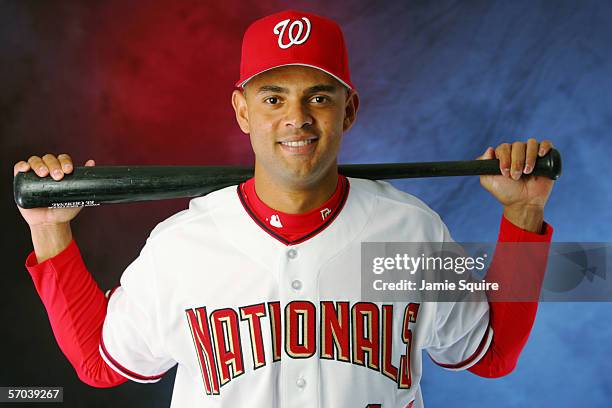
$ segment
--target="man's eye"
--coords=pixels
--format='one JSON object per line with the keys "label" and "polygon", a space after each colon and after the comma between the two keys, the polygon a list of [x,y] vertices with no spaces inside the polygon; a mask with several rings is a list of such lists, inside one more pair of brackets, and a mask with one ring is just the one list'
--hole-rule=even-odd
{"label": "man's eye", "polygon": [[313,101],[319,104],[319,103],[323,103],[327,101],[328,99],[327,97],[323,96],[316,96],[312,98],[312,102]]}
{"label": "man's eye", "polygon": [[278,98],[276,97],[269,97],[264,100],[267,103],[274,105],[278,103]]}

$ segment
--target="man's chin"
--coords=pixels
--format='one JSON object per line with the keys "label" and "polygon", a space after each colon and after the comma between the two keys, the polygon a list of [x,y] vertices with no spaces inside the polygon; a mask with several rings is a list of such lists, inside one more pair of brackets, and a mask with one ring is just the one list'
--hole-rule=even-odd
{"label": "man's chin", "polygon": [[315,185],[321,182],[325,177],[329,170],[329,166],[324,168],[319,162],[314,162],[305,160],[305,161],[299,164],[294,162],[288,165],[283,173],[283,177],[287,182],[297,186],[301,186],[302,187]]}

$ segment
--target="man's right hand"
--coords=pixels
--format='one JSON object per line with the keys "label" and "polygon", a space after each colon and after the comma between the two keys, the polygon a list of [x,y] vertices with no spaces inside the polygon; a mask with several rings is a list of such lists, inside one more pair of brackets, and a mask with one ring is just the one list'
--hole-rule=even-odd
{"label": "man's right hand", "polygon": [[[65,174],[70,174],[73,170],[73,163],[71,157],[66,154],[60,154],[57,157],[51,154],[47,154],[41,157],[37,156],[32,156],[26,161],[19,161],[14,166],[14,177],[20,172],[27,172],[32,170],[40,177],[45,177],[49,175],[56,181],[61,180]],[[59,224],[65,224],[74,219],[83,207],[61,208],[39,208],[25,209],[17,206],[20,212],[25,220],[32,229],[38,226],[49,226]],[[94,160],[88,160],[84,166],[95,166]]]}

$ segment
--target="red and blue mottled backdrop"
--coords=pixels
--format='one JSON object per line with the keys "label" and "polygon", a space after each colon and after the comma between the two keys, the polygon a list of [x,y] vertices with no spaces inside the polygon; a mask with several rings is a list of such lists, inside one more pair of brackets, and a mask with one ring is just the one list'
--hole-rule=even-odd
{"label": "red and blue mottled backdrop", "polygon": [[[610,241],[612,222],[609,171],[612,123],[612,4],[604,1],[386,1],[295,2],[265,1],[129,1],[98,2],[0,1],[0,123],[2,175],[2,255],[6,262],[0,276],[3,292],[0,301],[2,325],[0,385],[64,385],[66,406],[169,406],[173,374],[154,386],[128,384],[113,390],[95,390],[79,382],[55,343],[42,305],[22,264],[31,247],[28,231],[11,198],[12,163],[35,154],[70,152],[78,165],[92,157],[100,164],[245,164],[253,161],[248,138],[238,129],[230,103],[231,88],[238,75],[241,35],[252,19],[286,8],[304,9],[334,18],[342,25],[348,44],[352,76],[363,100],[355,127],[345,136],[341,162],[376,162],[472,159],[490,145],[531,137],[551,139],[564,155],[564,176],[556,183],[545,217],[555,228],[555,241]],[[485,380],[468,373],[445,372],[427,361],[422,386],[428,407],[456,406],[477,407],[505,406],[608,407],[612,398],[610,304],[547,304],[541,305],[535,328],[514,374],[498,380]],[[89,267],[102,287],[111,287],[141,248],[148,233],[159,221],[187,206],[187,199],[84,209],[74,224],[75,235]],[[443,217],[457,241],[495,240],[501,209],[480,186],[477,178],[405,180],[394,184],[422,198]]]}

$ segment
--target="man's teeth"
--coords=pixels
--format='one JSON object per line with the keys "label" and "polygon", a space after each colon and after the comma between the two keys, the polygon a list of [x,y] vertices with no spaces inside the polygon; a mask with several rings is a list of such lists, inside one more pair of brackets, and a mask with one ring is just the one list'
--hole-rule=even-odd
{"label": "man's teeth", "polygon": [[316,140],[317,139],[308,139],[306,140],[296,141],[282,142],[280,143],[286,146],[293,147],[299,147],[304,146],[310,144]]}

